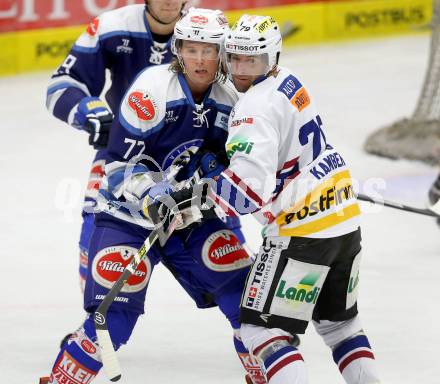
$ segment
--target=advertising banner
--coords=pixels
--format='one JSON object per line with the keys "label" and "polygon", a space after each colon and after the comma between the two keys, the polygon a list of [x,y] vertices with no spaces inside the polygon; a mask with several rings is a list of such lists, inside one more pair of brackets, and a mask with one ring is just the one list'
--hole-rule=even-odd
{"label": "advertising banner", "polygon": [[[297,45],[386,35],[400,33],[413,33],[427,30],[432,17],[432,0],[354,0],[350,1],[310,0],[191,0],[202,7],[227,9],[226,14],[231,24],[244,13],[269,15],[279,22],[284,37],[283,46],[287,47]],[[88,22],[97,15],[109,10],[131,4],[144,3],[142,0],[0,0],[0,75],[9,75],[31,70],[54,69],[62,62],[76,39],[85,29]]]}

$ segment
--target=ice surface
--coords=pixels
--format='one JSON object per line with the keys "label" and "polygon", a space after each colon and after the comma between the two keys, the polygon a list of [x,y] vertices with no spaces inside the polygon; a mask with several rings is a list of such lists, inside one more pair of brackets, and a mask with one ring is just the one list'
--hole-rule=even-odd
{"label": "ice surface", "polygon": [[[50,73],[40,73],[0,79],[1,115],[0,167],[2,180],[0,191],[1,292],[0,301],[0,382],[11,384],[37,384],[37,378],[49,372],[56,354],[59,341],[66,332],[74,330],[83,320],[82,302],[77,279],[77,243],[80,227],[81,196],[94,152],[88,147],[86,134],[76,131],[51,117],[44,108],[45,89]],[[426,205],[426,192],[439,170],[420,163],[389,160],[366,155],[361,148],[368,133],[401,117],[411,115],[421,88],[428,56],[429,39],[426,35],[298,48],[284,53],[282,64],[290,67],[303,80],[318,103],[329,141],[340,151],[351,166],[353,176],[367,187],[387,185],[383,192],[386,198],[420,206]],[[440,229],[431,218],[384,208],[379,209],[365,203],[363,221],[364,245],[359,306],[363,324],[373,346],[385,384],[440,383],[438,322],[440,297]],[[217,309],[198,310],[166,270],[158,266],[153,275],[146,303],[146,315],[140,319],[128,345],[119,352],[123,373],[122,383],[163,383],[214,384],[243,383],[243,373],[232,345],[232,332]],[[331,354],[311,326],[303,337],[301,349],[309,369],[310,383],[338,384],[343,382],[331,358]],[[250,245],[257,250],[260,241],[258,225],[250,218],[244,218],[244,226]],[[101,374],[95,382],[104,384],[108,380]]]}

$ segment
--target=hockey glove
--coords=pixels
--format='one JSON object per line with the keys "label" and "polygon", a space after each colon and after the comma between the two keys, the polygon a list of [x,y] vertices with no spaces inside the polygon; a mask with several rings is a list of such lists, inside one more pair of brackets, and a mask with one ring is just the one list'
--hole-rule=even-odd
{"label": "hockey glove", "polygon": [[110,127],[113,121],[114,116],[109,110],[103,101],[96,97],[84,97],[78,105],[77,110],[74,116],[74,121],[72,125],[77,128],[84,130],[89,133],[89,144],[93,146],[96,149],[100,149],[105,148],[108,142]]}
{"label": "hockey glove", "polygon": [[162,181],[157,183],[146,191],[143,195],[142,205],[142,209],[143,213],[146,218],[152,219],[153,223],[158,224],[155,217],[151,217],[150,214],[149,207],[157,203],[159,203],[169,196],[173,192],[173,188],[170,183],[166,181]]}
{"label": "hockey glove", "polygon": [[213,180],[204,179],[200,182],[190,187],[181,189],[166,196],[161,196],[152,204],[143,209],[148,208],[148,214],[156,224],[160,223],[167,227],[173,219],[177,217],[179,223],[176,228],[179,230],[201,221],[216,218],[217,215],[214,209],[214,202],[207,196],[210,189],[210,185]]}
{"label": "hockey glove", "polygon": [[212,152],[198,152],[192,156],[190,161],[185,167],[179,175],[180,179],[197,181],[203,178],[212,178],[220,174],[226,167],[219,159],[217,155]]}

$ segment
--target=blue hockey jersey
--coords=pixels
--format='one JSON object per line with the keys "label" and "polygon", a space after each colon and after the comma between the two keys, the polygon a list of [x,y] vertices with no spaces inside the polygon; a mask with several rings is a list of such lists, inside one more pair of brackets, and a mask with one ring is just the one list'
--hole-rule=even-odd
{"label": "blue hockey jersey", "polygon": [[124,93],[139,71],[148,66],[169,62],[172,57],[170,42],[160,43],[154,41],[146,18],[145,5],[138,4],[124,7],[104,13],[92,21],[85,32],[79,37],[65,60],[52,77],[47,92],[47,108],[58,118],[72,125],[76,105],[84,96],[100,96],[105,84],[106,69],[110,71],[111,85],[106,94],[105,98],[112,111],[116,114],[119,104]]}
{"label": "blue hockey jersey", "polygon": [[[85,32],[79,37],[64,62],[53,75],[48,87],[46,104],[49,111],[56,117],[72,125],[78,104],[83,97],[90,96],[99,97],[103,90],[106,82],[106,71],[109,72],[111,83],[106,93],[105,98],[112,112],[116,115],[123,95],[138,73],[146,67],[170,62],[172,57],[169,38],[166,42],[155,42],[148,24],[144,5],[131,5],[104,13],[92,21]],[[96,154],[91,170],[85,196],[85,210],[90,211],[95,204],[96,195],[100,186],[104,168],[105,149],[100,149]]]}
{"label": "blue hockey jersey", "polygon": [[[169,64],[145,68],[130,87],[123,98],[118,116],[112,127],[106,155],[106,171],[99,198],[101,207],[109,207],[113,201],[126,202],[134,202],[141,197],[146,188],[152,185],[152,180],[145,176],[150,171],[166,170],[186,151],[196,152],[201,147],[216,151],[224,149],[228,131],[228,120],[233,106],[238,99],[238,93],[230,82],[223,84],[213,83],[201,103],[195,103],[184,76],[171,72]],[[108,215],[102,216],[98,215],[97,220],[101,218],[108,220]]]}

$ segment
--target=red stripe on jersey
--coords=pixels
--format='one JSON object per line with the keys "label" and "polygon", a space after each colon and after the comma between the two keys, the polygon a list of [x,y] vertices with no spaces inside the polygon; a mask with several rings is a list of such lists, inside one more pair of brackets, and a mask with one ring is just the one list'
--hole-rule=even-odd
{"label": "red stripe on jersey", "polygon": [[229,177],[235,185],[240,187],[248,197],[249,197],[255,202],[256,202],[259,207],[263,207],[263,202],[261,198],[241,179],[234,173],[229,169],[226,169],[223,173]]}
{"label": "red stripe on jersey", "polygon": [[350,355],[343,360],[341,362],[339,365],[339,369],[342,374],[343,371],[346,367],[348,365],[353,361],[357,359],[363,358],[367,358],[374,359],[374,356],[372,352],[368,350],[362,350],[354,353]]}
{"label": "red stripe on jersey", "polygon": [[218,195],[214,194],[210,195],[210,196],[214,201],[214,202],[218,204],[222,210],[226,213],[227,216],[237,217],[238,215],[227,205],[223,202],[223,201]]}
{"label": "red stripe on jersey", "polygon": [[298,161],[299,157],[297,157],[284,163],[280,170],[277,171],[277,176],[285,169],[291,168],[291,167],[295,166]]}
{"label": "red stripe on jersey", "polygon": [[295,361],[303,361],[302,355],[299,352],[292,355],[290,355],[285,358],[272,367],[267,371],[267,380],[270,381],[273,376],[280,370],[287,365]]}
{"label": "red stripe on jersey", "polygon": [[254,349],[253,354],[253,355],[257,355],[262,349],[274,341],[279,340],[285,340],[289,342],[291,339],[291,337],[287,336],[278,336],[268,340]]}

